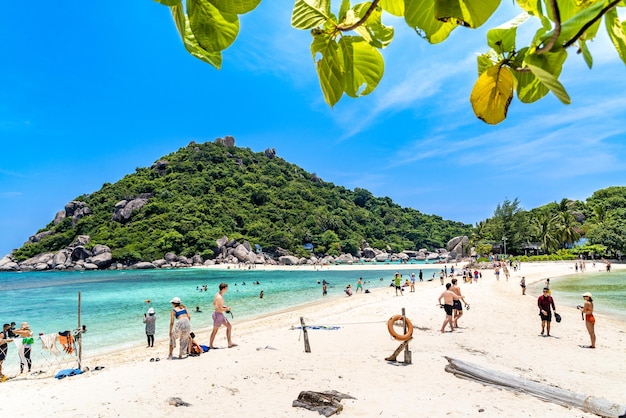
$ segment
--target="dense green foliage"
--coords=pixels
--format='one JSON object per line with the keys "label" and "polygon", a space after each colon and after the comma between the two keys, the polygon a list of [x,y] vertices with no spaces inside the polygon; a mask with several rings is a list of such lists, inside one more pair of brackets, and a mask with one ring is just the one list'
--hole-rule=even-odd
{"label": "dense green foliage", "polygon": [[[470,98],[476,116],[487,123],[496,124],[504,120],[515,92],[522,103],[532,103],[552,92],[562,103],[569,104],[570,98],[559,79],[570,49],[578,52],[573,57],[581,56],[590,69],[594,63],[588,43],[594,40],[602,23],[619,58],[626,63],[626,22],[620,18],[626,4],[625,0],[516,0],[518,15],[487,32],[488,51],[477,58],[478,78]],[[383,13],[403,18],[407,26],[420,37],[433,44],[446,41],[454,29],[466,30],[479,28],[499,9],[510,7],[499,0],[373,0],[354,4],[349,0],[295,0],[292,10],[291,25],[296,29],[310,31],[312,38],[310,49],[325,100],[332,107],[346,94],[351,97],[365,96],[375,90],[383,76],[385,64],[381,51],[391,43],[395,34],[395,28],[384,24]],[[253,11],[262,0],[154,0],[169,7],[184,45],[190,54],[219,69],[222,63],[222,52],[232,45],[239,33],[240,25],[239,16]],[[524,25],[536,31],[525,39],[518,37],[517,28]]]}
{"label": "dense green foliage", "polygon": [[[499,246],[504,244],[502,238],[506,237],[507,253],[515,255],[528,254],[530,244],[535,244],[541,254],[555,256],[544,259],[562,259],[571,258],[577,255],[590,256],[617,256],[626,254],[626,187],[615,186],[597,191],[584,202],[562,199],[559,203],[555,202],[527,211],[522,209],[517,198],[512,202],[507,199],[495,209],[493,217],[478,223],[475,228],[472,240],[479,254],[488,254],[492,244]],[[581,238],[586,239],[583,245],[574,246]],[[569,257],[563,250],[568,249]]]}
{"label": "dense green foliage", "polygon": [[[309,255],[303,244],[312,243],[316,254],[356,253],[365,240],[373,247],[395,251],[424,248],[441,248],[451,237],[469,234],[472,226],[446,220],[395,204],[387,197],[374,197],[369,191],[357,188],[353,191],[319,180],[317,176],[279,158],[267,158],[264,153],[255,153],[248,149],[226,146],[214,143],[192,144],[160,159],[168,163],[165,169],[141,168],[114,184],[104,184],[100,191],[74,199],[85,203],[94,213],[75,222],[68,217],[56,225],[51,223],[44,229],[56,232],[36,243],[23,246],[14,255],[20,260],[45,252],[57,251],[69,244],[79,235],[90,235],[90,245],[102,244],[111,247],[115,261],[127,263],[160,259],[167,252],[188,256],[200,254],[207,258],[213,255],[217,239],[223,236],[261,245],[265,251],[271,252],[279,247],[290,250],[295,256]],[[133,214],[130,220],[124,224],[111,220],[116,202],[134,198],[146,193],[152,195],[147,204]]]}

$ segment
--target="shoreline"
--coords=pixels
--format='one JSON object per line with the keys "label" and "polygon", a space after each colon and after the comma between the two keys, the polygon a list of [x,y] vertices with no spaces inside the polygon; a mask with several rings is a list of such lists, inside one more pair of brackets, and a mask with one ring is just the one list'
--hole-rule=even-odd
{"label": "shoreline", "polygon": [[[531,396],[507,391],[456,378],[444,370],[447,356],[558,387],[624,404],[623,377],[626,372],[625,321],[597,314],[598,349],[583,350],[578,345],[588,343],[588,336],[577,309],[556,303],[564,322],[553,324],[553,338],[540,338],[535,295],[520,296],[518,280],[524,274],[528,286],[546,279],[568,275],[573,262],[522,263],[522,271],[512,272],[510,281],[496,281],[487,269],[477,285],[461,283],[462,291],[471,307],[459,321],[461,328],[453,333],[439,333],[444,312],[435,305],[442,288],[438,279],[416,285],[416,292],[395,297],[393,288],[374,289],[371,293],[316,301],[233,323],[233,340],[239,347],[209,351],[196,358],[166,361],[167,341],[157,341],[154,349],[138,347],[83,358],[83,364],[92,370],[82,375],[59,380],[50,378],[8,381],[0,386],[1,393],[13,402],[0,404],[0,411],[12,416],[32,416],[32,412],[41,409],[57,416],[169,416],[174,410],[166,401],[168,397],[177,396],[193,405],[184,412],[234,417],[243,414],[258,417],[316,417],[317,413],[290,406],[301,390],[335,390],[355,396],[356,400],[343,400],[344,415],[359,417],[373,416],[404,417],[414,414],[415,405],[419,405],[423,416],[443,417],[452,414],[463,416],[516,416],[591,417],[595,415],[545,402]],[[403,308],[415,326],[411,347],[413,364],[391,363],[384,360],[399,344],[390,338],[386,328],[387,319]],[[301,331],[289,329],[298,325],[302,315],[307,325],[338,325],[339,330],[308,330],[312,353],[304,353]],[[196,330],[196,342],[208,345],[209,328]],[[216,345],[225,348],[225,329],[217,334]],[[626,269],[626,265],[614,265],[618,271]],[[149,362],[158,355],[161,362]],[[364,269],[359,264],[351,270]],[[411,402],[404,400],[409,393]],[[95,371],[97,365],[105,368]]]}

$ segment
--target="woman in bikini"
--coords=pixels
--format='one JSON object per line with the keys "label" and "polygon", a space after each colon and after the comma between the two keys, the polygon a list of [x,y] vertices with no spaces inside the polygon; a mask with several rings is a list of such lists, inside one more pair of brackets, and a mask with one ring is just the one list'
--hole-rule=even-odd
{"label": "woman in bikini", "polygon": [[583,294],[583,298],[585,301],[584,305],[580,308],[585,318],[585,324],[591,340],[591,346],[584,346],[584,348],[595,348],[596,337],[595,334],[595,319],[593,315],[593,301],[591,293],[588,292]]}
{"label": "woman in bikini", "polygon": [[181,359],[186,357],[188,352],[188,346],[190,339],[190,316],[186,308],[178,297],[174,297],[171,301],[173,307],[171,314],[169,332],[170,337],[169,352],[168,359],[172,359],[173,349],[175,348],[177,338],[179,341],[179,358]]}

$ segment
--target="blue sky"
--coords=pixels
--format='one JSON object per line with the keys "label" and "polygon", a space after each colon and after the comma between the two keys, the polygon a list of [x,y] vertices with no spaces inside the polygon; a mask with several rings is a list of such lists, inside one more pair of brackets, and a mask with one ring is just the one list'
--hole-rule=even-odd
{"label": "blue sky", "polygon": [[472,224],[491,216],[497,204],[516,197],[527,210],[562,198],[585,199],[598,189],[626,183],[626,127],[626,69],[610,45],[603,29],[590,48],[594,56],[594,70],[588,70],[579,55],[569,58],[561,78],[574,103],[566,107],[551,95],[530,106],[513,99],[507,120],[494,128],[474,118],[468,98],[476,78],[476,55],[487,50],[484,32],[517,14],[509,7],[477,31],[457,29],[447,42],[429,46],[399,19],[385,19],[397,29],[395,39],[384,52],[386,67],[384,79],[372,95],[356,100],[344,97],[332,110],[324,103],[309,50],[310,34],[290,28],[291,2],[264,0],[255,11],[242,17],[241,32],[235,44],[224,53],[223,69],[218,71],[185,53],[167,8],[146,0],[124,2],[123,7],[107,2],[45,2],[35,5],[18,2],[5,3],[0,19],[0,150],[0,256],[7,254],[48,223],[65,204],[80,195],[91,192],[194,141],[203,142],[227,135],[235,136],[236,145],[259,151],[275,147],[279,156],[328,181],[352,189],[360,187],[426,213]]}

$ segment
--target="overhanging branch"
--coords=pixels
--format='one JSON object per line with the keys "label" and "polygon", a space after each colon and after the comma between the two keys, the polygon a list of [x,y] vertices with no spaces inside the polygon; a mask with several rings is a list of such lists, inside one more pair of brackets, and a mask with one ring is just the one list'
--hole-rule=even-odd
{"label": "overhanging branch", "polygon": [[379,0],[373,0],[370,6],[362,18],[358,21],[351,25],[347,26],[337,25],[337,29],[345,32],[353,30],[358,27],[365,23],[371,14],[375,9],[377,6],[379,2]]}

